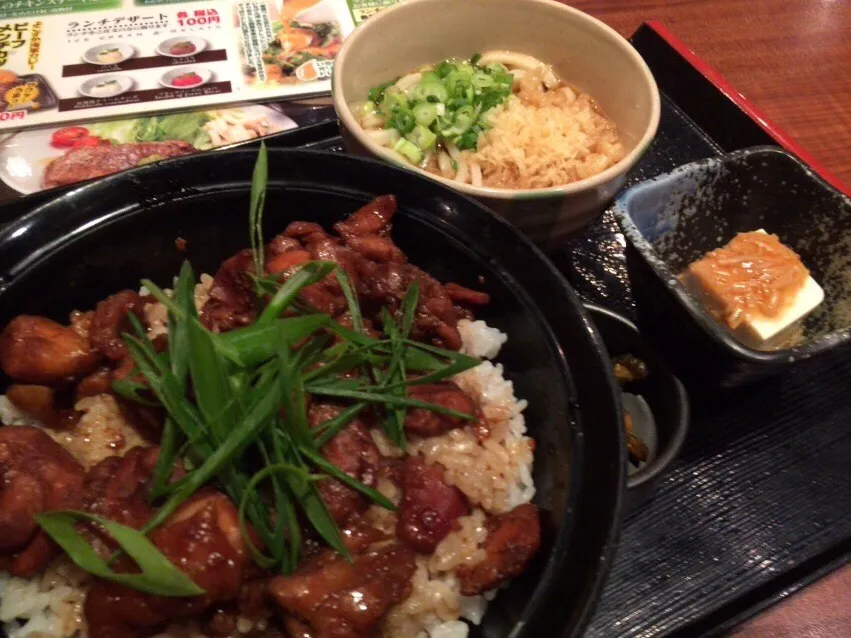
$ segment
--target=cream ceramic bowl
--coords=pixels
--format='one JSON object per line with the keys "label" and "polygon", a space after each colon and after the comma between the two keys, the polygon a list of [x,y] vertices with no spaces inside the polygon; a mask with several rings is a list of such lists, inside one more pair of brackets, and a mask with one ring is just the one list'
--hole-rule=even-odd
{"label": "cream ceramic bowl", "polygon": [[345,145],[350,152],[377,156],[395,163],[400,163],[364,133],[348,105],[365,100],[368,89],[427,64],[454,57],[467,58],[477,52],[500,49],[529,54],[552,65],[560,78],[591,96],[617,124],[628,153],[623,160],[598,175],[563,186],[541,189],[513,190],[478,187],[458,183],[408,165],[403,165],[475,198],[507,218],[540,245],[552,248],[560,245],[569,234],[594,220],[625,182],[627,172],[644,153],[656,132],[660,113],[660,100],[657,86],[647,66],[635,49],[610,27],[580,11],[551,0],[409,0],[372,16],[346,39],[336,59],[333,76],[333,98]]}

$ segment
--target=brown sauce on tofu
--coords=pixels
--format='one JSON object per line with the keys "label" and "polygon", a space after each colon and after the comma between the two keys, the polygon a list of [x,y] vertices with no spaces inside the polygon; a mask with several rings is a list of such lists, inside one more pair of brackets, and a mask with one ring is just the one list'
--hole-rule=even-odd
{"label": "brown sauce on tofu", "polygon": [[810,274],[796,253],[781,243],[776,235],[755,231],[736,235],[726,246],[710,252],[706,256],[690,265],[683,277],[689,281],[690,287],[699,288],[704,294],[708,309],[716,319],[735,329],[751,317],[776,317],[791,303],[806,281]]}

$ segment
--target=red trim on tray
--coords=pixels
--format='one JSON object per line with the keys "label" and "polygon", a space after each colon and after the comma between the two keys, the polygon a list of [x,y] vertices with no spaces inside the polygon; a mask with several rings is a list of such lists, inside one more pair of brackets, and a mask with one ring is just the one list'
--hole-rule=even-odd
{"label": "red trim on tray", "polygon": [[800,145],[789,137],[786,133],[770,120],[756,106],[729,83],[724,76],[712,67],[695,53],[659,20],[650,20],[644,24],[652,29],[729,99],[756,123],[782,147],[796,155],[813,169],[824,180],[847,195],[851,196],[851,188],[842,182]]}

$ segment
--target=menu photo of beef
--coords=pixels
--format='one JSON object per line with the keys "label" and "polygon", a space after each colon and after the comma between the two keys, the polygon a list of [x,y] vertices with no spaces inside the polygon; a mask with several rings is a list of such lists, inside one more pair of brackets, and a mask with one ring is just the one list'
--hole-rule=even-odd
{"label": "menu photo of beef", "polygon": [[284,131],[298,126],[293,119],[273,108],[261,105],[246,105],[224,109],[203,110],[183,113],[169,113],[129,119],[77,124],[62,127],[18,132],[7,137],[0,145],[0,179],[17,193],[26,194],[101,177],[149,163],[249,141]]}

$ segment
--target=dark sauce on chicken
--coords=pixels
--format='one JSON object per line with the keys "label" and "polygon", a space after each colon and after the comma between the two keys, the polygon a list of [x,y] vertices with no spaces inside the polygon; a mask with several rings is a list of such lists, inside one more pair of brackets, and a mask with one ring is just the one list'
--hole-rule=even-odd
{"label": "dark sauce on chicken", "polygon": [[[371,503],[362,493],[336,479],[320,481],[318,489],[330,515],[340,528],[350,559],[322,544],[306,525],[302,530],[303,544],[299,566],[288,575],[264,570],[253,559],[247,540],[259,545],[257,537],[240,529],[238,506],[214,480],[199,490],[147,536],[158,550],[205,591],[200,597],[163,597],[94,577],[86,595],[84,612],[92,638],[142,638],[154,635],[178,619],[194,619],[207,636],[236,636],[238,618],[263,618],[250,635],[301,638],[364,638],[380,635],[384,614],[411,594],[417,554],[430,554],[472,508],[463,493],[445,481],[443,468],[420,457],[384,458],[370,434],[376,416],[365,409],[320,447],[323,458],[367,487],[375,487],[380,477],[391,481],[401,493],[395,534],[371,527],[363,515]],[[53,510],[79,510],[140,530],[154,515],[151,492],[160,451],[157,445],[165,414],[161,408],[132,402],[113,393],[112,382],[139,376],[122,334],[132,331],[131,317],[144,324],[150,298],[125,289],[99,303],[92,312],[74,313],[68,326],[37,316],[18,316],[0,333],[0,367],[11,381],[6,393],[12,404],[50,429],[68,428],[79,416],[72,407],[79,398],[112,392],[128,421],[151,444],[132,448],[87,469],[41,428],[11,425],[0,428],[0,550],[2,568],[17,576],[34,577],[61,552],[32,517]],[[462,345],[457,323],[489,300],[486,294],[454,284],[442,284],[409,262],[389,236],[396,199],[386,196],[377,198],[334,227],[334,234],[310,222],[295,222],[265,245],[265,271],[284,280],[309,261],[332,262],[347,273],[363,310],[363,330],[377,334],[382,308],[396,314],[412,281],[420,287],[410,335],[413,340],[457,351]],[[457,570],[462,595],[486,593],[521,573],[541,545],[537,507],[527,503],[505,513],[487,516],[483,560]],[[199,318],[208,331],[219,334],[252,324],[259,314],[250,250],[226,259],[217,272]],[[480,438],[488,437],[487,423],[477,411],[477,401],[449,379],[410,387],[412,397],[471,416],[472,422],[422,409],[409,409],[403,422],[406,433],[426,437],[472,426]],[[329,276],[301,291],[298,300],[351,329],[354,321],[338,280]],[[322,428],[352,403],[307,396],[306,412],[310,429]],[[114,556],[114,570],[134,572],[133,562],[115,552],[116,544],[94,524],[85,527],[92,546],[103,556]],[[188,471],[176,461],[167,480],[179,484]],[[153,340],[156,351],[163,352],[169,337],[162,335]]]}

